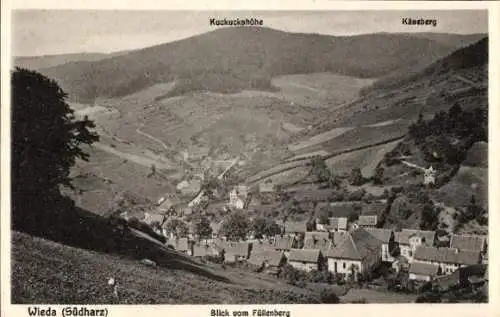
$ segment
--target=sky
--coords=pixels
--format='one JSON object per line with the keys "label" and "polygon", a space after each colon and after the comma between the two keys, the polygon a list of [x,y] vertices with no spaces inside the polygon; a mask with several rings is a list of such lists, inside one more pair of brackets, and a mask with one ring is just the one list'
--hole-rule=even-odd
{"label": "sky", "polygon": [[[332,35],[350,35],[383,32],[437,32],[467,34],[488,32],[487,10],[421,11],[303,11],[262,11],[258,12],[244,11],[137,11],[85,10],[19,10],[12,13],[12,53],[16,56],[31,56],[89,52],[98,52],[107,53],[142,48],[185,38],[220,28],[209,24],[209,18],[258,18],[263,20],[263,26],[290,32],[313,33]],[[437,26],[414,26],[402,25],[401,20],[405,17],[432,19],[437,19]]]}

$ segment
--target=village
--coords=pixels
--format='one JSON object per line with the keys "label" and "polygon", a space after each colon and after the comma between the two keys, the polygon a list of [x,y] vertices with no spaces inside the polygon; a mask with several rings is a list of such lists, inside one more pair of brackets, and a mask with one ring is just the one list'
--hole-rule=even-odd
{"label": "village", "polygon": [[[449,279],[459,268],[488,264],[487,245],[487,235],[460,234],[438,235],[436,231],[420,230],[403,228],[391,229],[378,227],[380,222],[376,211],[368,215],[359,215],[356,220],[349,217],[330,217],[326,219],[318,217],[306,220],[272,220],[274,227],[273,234],[257,234],[250,225],[244,235],[237,238],[230,237],[221,229],[224,221],[213,221],[209,223],[208,234],[199,235],[193,223],[183,233],[165,228],[167,219],[191,219],[192,212],[185,214],[186,210],[191,210],[194,204],[182,204],[173,197],[162,198],[157,202],[156,213],[146,213],[143,221],[151,226],[159,236],[165,237],[165,246],[201,260],[218,263],[224,266],[243,266],[253,271],[277,277],[286,266],[298,271],[308,273],[316,271],[331,273],[336,283],[368,283],[381,276],[381,272],[390,272],[395,276],[406,276],[406,281],[412,283],[414,291],[429,282]],[[245,211],[252,202],[252,194],[246,185],[236,185],[229,192],[227,201],[218,206],[228,214],[232,211]],[[276,194],[276,186],[270,182],[261,182],[258,187],[258,193],[261,198]],[[424,186],[433,186],[435,173],[431,165],[428,169],[422,169]],[[383,202],[372,204],[372,208],[385,208]],[[203,196],[198,194],[195,204],[201,204]]]}

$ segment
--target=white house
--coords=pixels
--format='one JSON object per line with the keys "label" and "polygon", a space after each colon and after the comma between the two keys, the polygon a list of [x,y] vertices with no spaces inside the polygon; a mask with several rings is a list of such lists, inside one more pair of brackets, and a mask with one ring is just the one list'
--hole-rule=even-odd
{"label": "white house", "polygon": [[382,242],[374,237],[367,231],[363,228],[359,228],[354,231],[346,234],[345,238],[338,244],[327,252],[326,256],[328,259],[328,270],[335,274],[339,273],[345,275],[345,277],[352,276],[356,279],[359,274],[366,274],[379,265],[381,261],[382,247]]}
{"label": "white house", "polygon": [[413,257],[418,246],[434,246],[435,236],[436,236],[434,231],[430,231],[409,229],[404,229],[399,232],[395,232],[395,242],[399,245],[400,255],[401,255],[407,258],[409,263],[413,262]]}
{"label": "white house", "polygon": [[246,186],[242,185],[233,188],[229,194],[229,201],[228,205],[233,207],[237,209],[243,209],[247,200],[248,196],[248,191]]}
{"label": "white house", "polygon": [[426,185],[431,185],[435,184],[436,171],[431,165],[430,167],[424,170],[424,180],[423,184]]}

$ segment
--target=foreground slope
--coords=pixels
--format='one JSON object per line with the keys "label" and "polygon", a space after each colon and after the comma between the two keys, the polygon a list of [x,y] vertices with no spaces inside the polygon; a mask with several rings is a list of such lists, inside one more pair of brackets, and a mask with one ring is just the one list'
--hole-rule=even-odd
{"label": "foreground slope", "polygon": [[[192,261],[180,254],[176,254],[177,260],[154,267],[150,267],[130,258],[80,249],[27,235],[23,233],[13,232],[12,247],[12,301],[17,304],[49,303],[66,304],[108,304],[115,303],[112,292],[108,287],[107,282],[110,277],[114,277],[120,285],[120,304],[206,304],[210,303],[239,304],[276,303],[315,303],[317,299],[312,292],[299,289],[269,278],[231,269],[223,270],[219,268],[190,263]],[[197,274],[176,265],[196,265],[204,270],[213,272],[214,276]],[[220,278],[214,278],[215,274],[219,274]]]}

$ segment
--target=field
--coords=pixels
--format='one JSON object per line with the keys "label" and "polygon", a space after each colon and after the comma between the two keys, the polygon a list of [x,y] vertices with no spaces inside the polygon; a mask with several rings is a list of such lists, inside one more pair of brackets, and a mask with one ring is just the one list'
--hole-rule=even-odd
{"label": "field", "polygon": [[[317,301],[313,292],[293,287],[271,278],[244,272],[237,269],[224,270],[215,266],[205,266],[173,251],[165,250],[170,253],[169,260],[156,267],[148,267],[133,259],[74,248],[39,238],[34,238],[25,234],[13,232],[12,251],[12,301],[16,304],[161,304],[207,304],[211,303],[236,304],[281,303],[301,303]],[[115,300],[107,282],[110,277],[115,278],[119,286],[119,301]]]}
{"label": "field", "polygon": [[290,151],[297,152],[303,149],[315,146],[328,141],[337,137],[353,129],[354,128],[347,127],[345,128],[336,128],[326,132],[316,135],[312,137],[308,140],[302,141],[297,144],[293,144],[288,147]]}
{"label": "field", "polygon": [[283,99],[295,104],[301,104],[309,107],[320,108],[334,107],[344,103],[357,97],[358,93],[362,87],[369,85],[375,80],[371,79],[365,79],[340,75],[329,73],[314,73],[310,74],[289,75],[273,77],[272,85],[280,89],[278,93]]}
{"label": "field", "polygon": [[327,167],[334,173],[339,174],[349,174],[353,168],[360,168],[363,176],[368,178],[372,176],[375,169],[381,160],[384,158],[385,154],[395,148],[400,141],[394,141],[381,145],[361,150],[335,156],[326,160]]}

